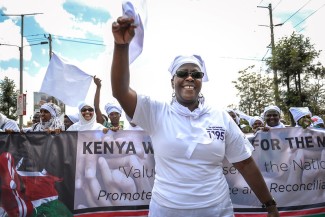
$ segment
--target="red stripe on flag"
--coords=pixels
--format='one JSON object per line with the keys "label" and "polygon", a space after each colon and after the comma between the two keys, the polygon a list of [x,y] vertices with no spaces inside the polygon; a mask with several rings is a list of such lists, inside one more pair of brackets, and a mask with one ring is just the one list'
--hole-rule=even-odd
{"label": "red stripe on flag", "polygon": [[281,212],[281,216],[285,217],[298,216],[307,216],[313,214],[320,214],[325,213],[325,207],[321,207],[323,208],[313,208],[305,210],[295,211],[288,211],[284,212],[286,211]]}

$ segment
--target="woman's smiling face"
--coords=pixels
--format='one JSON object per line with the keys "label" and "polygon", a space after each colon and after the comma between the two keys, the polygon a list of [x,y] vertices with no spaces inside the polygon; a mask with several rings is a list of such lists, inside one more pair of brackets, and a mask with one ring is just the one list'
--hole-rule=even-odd
{"label": "woman's smiling face", "polygon": [[280,114],[275,110],[270,110],[265,113],[265,122],[266,122],[268,126],[273,127],[277,126],[278,124],[279,126],[280,118]]}
{"label": "woman's smiling face", "polygon": [[[178,68],[175,75],[172,80],[172,86],[175,91],[175,95],[178,102],[182,105],[189,108],[191,111],[191,109],[194,105],[195,108],[198,104],[198,96],[201,90],[202,86],[202,78],[193,78],[191,74],[193,72],[201,72],[200,67],[195,64],[191,63],[188,63],[183,65]],[[178,77],[176,73],[181,71],[184,71],[189,73],[189,75],[185,77]]]}
{"label": "woman's smiling face", "polygon": [[82,107],[81,112],[82,115],[86,121],[90,121],[92,118],[94,114],[94,109],[92,107],[85,105],[87,106]]}

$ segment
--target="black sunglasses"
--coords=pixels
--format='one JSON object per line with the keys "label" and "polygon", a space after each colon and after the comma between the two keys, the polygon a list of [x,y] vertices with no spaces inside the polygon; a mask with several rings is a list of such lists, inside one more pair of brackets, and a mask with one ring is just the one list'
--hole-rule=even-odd
{"label": "black sunglasses", "polygon": [[192,72],[184,71],[176,71],[176,76],[180,78],[186,78],[190,75],[191,77],[195,79],[199,79],[203,78],[204,74],[203,72],[197,71]]}
{"label": "black sunglasses", "polygon": [[82,107],[81,112],[87,112],[85,111],[93,112],[95,110],[92,108],[83,108]]}

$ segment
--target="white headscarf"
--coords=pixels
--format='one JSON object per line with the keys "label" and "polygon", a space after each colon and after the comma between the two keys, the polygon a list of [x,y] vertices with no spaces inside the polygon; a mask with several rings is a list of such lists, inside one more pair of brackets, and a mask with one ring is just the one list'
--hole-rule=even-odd
{"label": "white headscarf", "polygon": [[122,109],[120,105],[119,104],[111,103],[107,103],[105,106],[105,110],[108,116],[111,112],[116,112],[120,114],[122,114]]}
{"label": "white headscarf", "polygon": [[289,109],[290,113],[291,113],[296,124],[297,126],[298,124],[298,120],[307,115],[313,116],[312,115],[308,107],[292,107],[290,108]]}
{"label": "white headscarf", "polygon": [[71,122],[75,123],[79,121],[79,117],[78,113],[76,114],[66,114],[67,116],[71,121]]}
{"label": "white headscarf", "polygon": [[264,125],[264,121],[262,117],[258,116],[250,116],[242,112],[242,111],[237,110],[232,112],[234,112],[234,113],[239,115],[239,117],[244,119],[248,121],[246,122],[248,122],[250,127],[252,128],[254,123],[258,120],[262,122],[263,126]]}
{"label": "white headscarf", "polygon": [[61,111],[60,107],[53,103],[44,103],[41,107],[40,109],[43,109],[48,111],[51,115],[51,117],[49,121],[45,122],[42,121],[42,119],[40,119],[40,123],[38,124],[37,125],[33,131],[41,131],[50,130],[61,129],[63,132],[65,129],[65,127],[61,120],[59,118]]}
{"label": "white headscarf", "polygon": [[94,105],[93,107],[91,104],[83,102],[82,102],[78,104],[79,114],[79,121],[70,126],[67,130],[68,131],[76,131],[95,130],[101,130],[105,128],[103,125],[96,122],[96,115],[94,111],[92,118],[88,122],[83,116],[81,111],[83,107],[88,106],[94,109]]}
{"label": "white headscarf", "polygon": [[262,122],[262,125],[264,125],[264,120],[259,116],[254,116],[250,119],[249,124],[252,129],[254,123],[258,120]]}
{"label": "white headscarf", "polygon": [[168,70],[171,74],[172,78],[174,76],[179,67],[187,63],[192,63],[197,65],[204,74],[202,81],[204,82],[208,81],[208,77],[204,61],[203,60],[199,55],[186,56],[180,55],[181,56],[177,56],[171,64]]}
{"label": "white headscarf", "polygon": [[263,114],[263,118],[265,114],[265,113],[271,110],[274,110],[278,112],[280,116],[281,112],[281,111],[279,107],[274,105],[270,105],[270,106],[265,107]]}

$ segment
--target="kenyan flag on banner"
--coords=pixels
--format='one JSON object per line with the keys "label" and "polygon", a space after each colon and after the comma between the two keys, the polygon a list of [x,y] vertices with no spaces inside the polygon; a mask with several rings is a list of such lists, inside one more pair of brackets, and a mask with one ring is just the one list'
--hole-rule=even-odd
{"label": "kenyan flag on banner", "polygon": [[[66,189],[72,189],[69,184],[66,168],[63,163],[62,158],[66,157],[69,152],[74,153],[68,150],[74,147],[64,148],[64,140],[69,137],[72,140],[77,138],[77,134],[73,133],[66,135],[60,135],[62,138],[55,142],[57,136],[41,133],[21,134],[12,133],[14,134],[0,134],[0,176],[1,180],[0,197],[0,216],[7,216],[31,217],[36,216],[60,216],[64,217],[73,216],[72,212],[69,208],[69,201],[73,202],[73,198],[69,195],[69,191],[62,193]],[[69,167],[74,165],[74,157],[73,155],[66,159],[66,163],[70,161]],[[72,168],[71,173],[75,170]]]}

